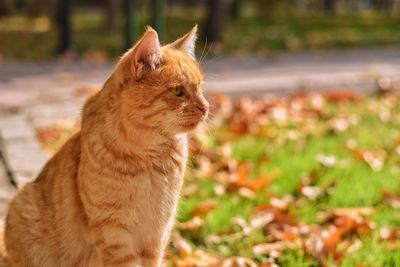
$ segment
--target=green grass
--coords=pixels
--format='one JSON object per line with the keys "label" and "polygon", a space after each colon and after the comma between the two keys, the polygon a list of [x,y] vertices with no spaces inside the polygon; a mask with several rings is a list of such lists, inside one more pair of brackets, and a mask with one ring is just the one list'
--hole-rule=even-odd
{"label": "green grass", "polygon": [[[221,45],[212,47],[210,52],[231,54],[240,53],[254,53],[267,54],[282,51],[296,51],[354,47],[364,47],[385,46],[398,47],[400,40],[400,18],[378,14],[366,14],[327,16],[315,14],[293,15],[287,18],[273,21],[263,21],[253,16],[244,16],[235,21],[227,21]],[[0,51],[3,57],[9,58],[32,59],[48,59],[55,55],[57,43],[57,35],[49,17],[32,18],[19,16],[0,18]],[[99,54],[106,58],[117,58],[123,51],[123,35],[122,18],[119,19],[117,30],[107,30],[105,26],[105,17],[101,10],[92,9],[88,10],[77,10],[73,14],[73,46],[78,55],[89,58]],[[169,42],[188,31],[196,22],[200,25],[200,32],[203,28],[204,13],[197,10],[189,10],[171,15],[167,19],[167,33],[162,43]],[[149,22],[148,16],[139,13],[138,22],[138,29],[141,33]],[[202,53],[203,45],[198,44],[198,53]],[[187,12],[193,15],[187,17]]]}
{"label": "green grass", "polygon": [[364,15],[343,15],[333,16],[311,15],[298,17],[294,16],[281,21],[264,23],[253,17],[244,18],[231,24],[225,34],[224,45],[227,51],[258,51],[262,52],[275,51],[283,51],[287,50],[294,51],[317,49],[342,48],[353,47],[368,47],[382,45],[392,45],[397,46],[400,36],[399,31],[400,29],[399,18],[392,17],[373,14],[366,14]]}

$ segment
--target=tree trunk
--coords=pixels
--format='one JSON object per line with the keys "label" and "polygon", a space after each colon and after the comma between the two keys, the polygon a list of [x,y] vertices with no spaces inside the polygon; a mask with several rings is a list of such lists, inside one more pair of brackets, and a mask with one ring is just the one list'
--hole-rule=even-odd
{"label": "tree trunk", "polygon": [[242,0],[232,0],[230,8],[230,17],[232,20],[236,20],[239,17],[241,8]]}
{"label": "tree trunk", "polygon": [[136,0],[124,0],[124,36],[125,41],[124,48],[127,49],[131,48],[135,39],[137,35],[137,23],[138,25],[137,19],[135,14],[137,6]]}
{"label": "tree trunk", "polygon": [[380,12],[390,13],[393,11],[394,5],[394,0],[372,0],[372,4],[375,10],[376,10]]}
{"label": "tree trunk", "polygon": [[107,2],[105,6],[106,20],[106,28],[111,31],[115,30],[117,26],[117,22],[119,6],[120,6],[119,0],[107,0]]}
{"label": "tree trunk", "polygon": [[151,24],[157,32],[159,36],[160,39],[163,40],[165,36],[165,30],[166,26],[165,17],[165,1],[163,0],[152,0],[151,3],[152,17]]}
{"label": "tree trunk", "polygon": [[58,54],[62,54],[70,50],[71,50],[71,1],[69,0],[58,0],[56,9],[56,24],[58,32],[58,47],[57,52]]}
{"label": "tree trunk", "polygon": [[334,14],[336,10],[336,0],[323,0],[323,9],[326,14]]}
{"label": "tree trunk", "polygon": [[202,40],[211,43],[216,43],[220,41],[223,28],[224,20],[224,15],[226,10],[227,4],[226,0],[209,0],[208,3],[207,14],[205,23],[205,27],[202,36]]}

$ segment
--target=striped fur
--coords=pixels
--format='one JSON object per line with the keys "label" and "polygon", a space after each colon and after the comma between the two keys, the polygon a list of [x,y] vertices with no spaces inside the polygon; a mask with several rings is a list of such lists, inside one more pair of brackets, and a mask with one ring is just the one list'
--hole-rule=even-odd
{"label": "striped fur", "polygon": [[[11,266],[58,267],[139,266],[160,266],[174,220],[187,160],[187,133],[195,128],[207,115],[208,105],[200,90],[202,76],[197,63],[183,48],[192,46],[186,44],[181,47],[174,45],[160,46],[155,31],[149,28],[140,41],[122,57],[101,91],[87,101],[83,109],[81,131],[74,135],[45,166],[35,181],[26,185],[12,201],[6,221],[5,240],[8,257]],[[193,39],[194,30],[188,34],[188,43]],[[182,38],[178,44],[186,42]]]}

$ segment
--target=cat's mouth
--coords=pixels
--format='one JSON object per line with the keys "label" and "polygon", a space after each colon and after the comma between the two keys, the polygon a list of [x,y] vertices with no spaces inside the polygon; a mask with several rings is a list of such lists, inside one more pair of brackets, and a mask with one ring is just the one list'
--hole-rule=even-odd
{"label": "cat's mouth", "polygon": [[201,121],[199,122],[183,123],[178,126],[180,126],[184,128],[193,128],[197,126]]}
{"label": "cat's mouth", "polygon": [[186,130],[192,130],[197,127],[200,123],[204,121],[204,119],[202,119],[200,120],[195,121],[180,123],[179,125],[180,127]]}
{"label": "cat's mouth", "polygon": [[201,112],[203,113],[197,112],[199,113],[192,114],[192,116],[187,116],[186,118],[182,118],[178,119],[178,127],[182,128],[184,132],[185,131],[189,131],[193,130],[200,124],[206,120],[208,113],[209,112]]}

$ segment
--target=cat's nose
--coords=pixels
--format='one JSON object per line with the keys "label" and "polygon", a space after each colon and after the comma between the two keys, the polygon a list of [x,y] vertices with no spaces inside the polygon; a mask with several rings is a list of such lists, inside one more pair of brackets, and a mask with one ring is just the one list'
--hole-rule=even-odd
{"label": "cat's nose", "polygon": [[202,102],[197,104],[197,108],[204,114],[206,114],[208,112],[209,108],[209,104],[206,102]]}

